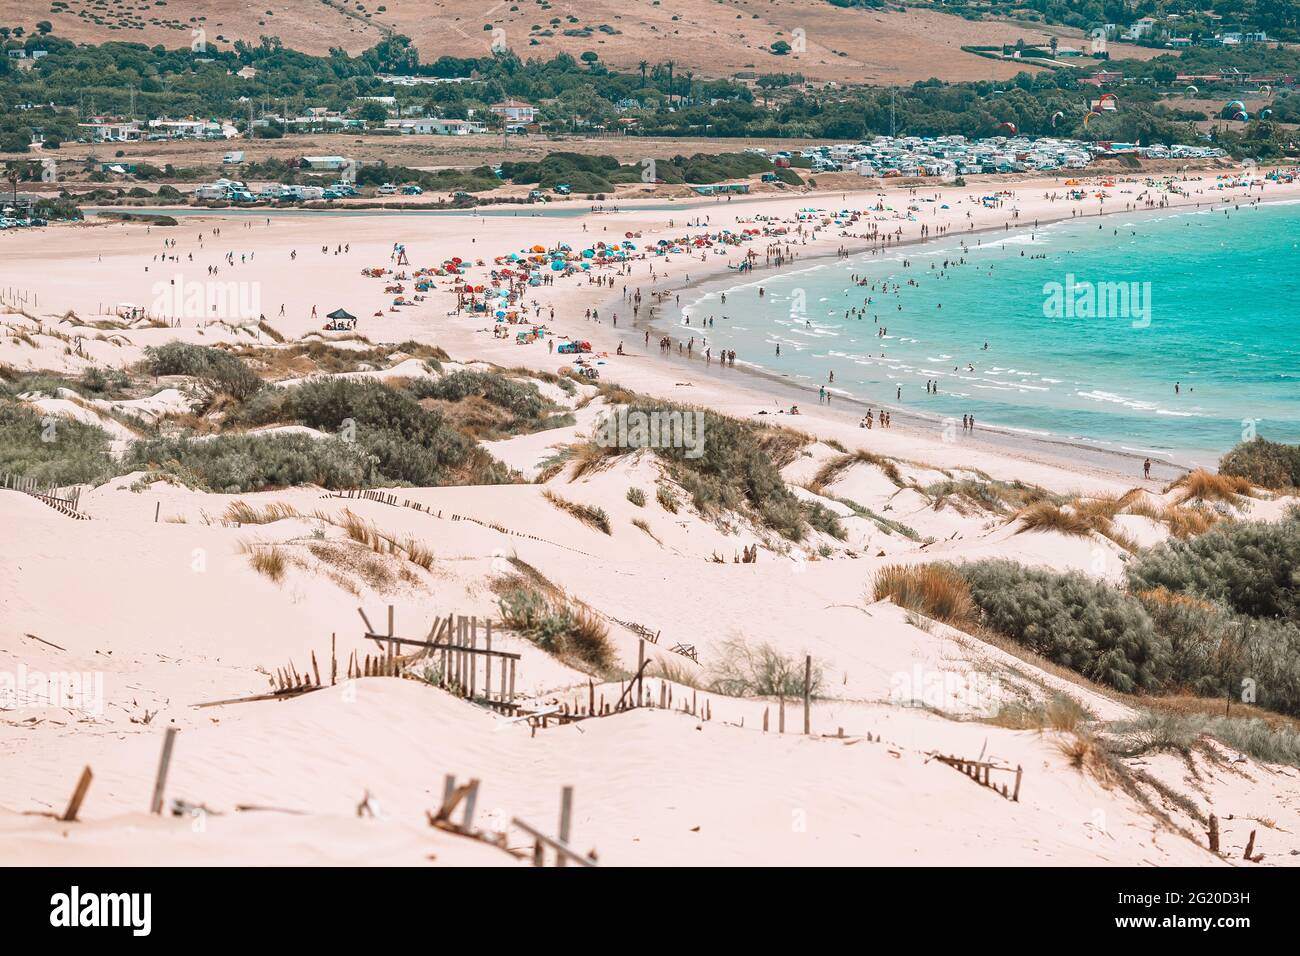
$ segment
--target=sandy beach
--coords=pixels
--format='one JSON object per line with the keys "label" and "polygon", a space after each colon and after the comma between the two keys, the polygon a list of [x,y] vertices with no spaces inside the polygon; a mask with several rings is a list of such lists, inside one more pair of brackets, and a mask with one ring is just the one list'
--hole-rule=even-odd
{"label": "sandy beach", "polygon": [[[574,787],[571,845],[609,865],[754,864],[1213,865],[1238,864],[1256,816],[1276,821],[1259,839],[1268,865],[1295,865],[1300,829],[1292,769],[1216,748],[1217,757],[1145,754],[1130,787],[1081,772],[1065,731],[986,722],[988,709],[1067,696],[1101,721],[1134,719],[1141,702],[872,595],[872,578],[885,565],[1002,558],[1118,583],[1131,551],[1172,537],[1158,510],[1189,505],[1171,483],[1186,470],[1158,462],[1146,481],[1135,457],[991,428],[953,437],[935,420],[881,395],[873,406],[897,411],[896,428],[861,429],[862,404],[819,405],[815,393],[753,367],[760,359],[740,353],[734,366],[677,355],[691,334],[674,305],[692,289],[778,274],[767,253],[780,250],[787,268],[955,237],[981,242],[1066,219],[1297,200],[1300,184],[1215,188],[1228,173],[1190,171],[1168,186],[1083,175],[1085,199],[1066,199],[1065,176],[947,186],[875,185],[857,192],[661,203],[631,201],[577,215],[186,214],[175,227],[101,221],[0,234],[0,362],[22,372],[135,368],[149,347],[175,340],[217,347],[329,341],[342,350],[393,346],[392,364],[343,373],[343,377],[434,380],[462,369],[520,369],[573,423],[481,443],[528,483],[387,489],[394,501],[344,497],[315,486],[223,495],[133,473],[80,491],[78,522],[31,495],[0,489],[0,525],[11,543],[0,555],[0,668],[98,675],[103,705],[90,712],[56,701],[11,704],[0,715],[0,750],[19,771],[0,781],[4,863],[237,863],[522,865],[533,847],[518,818],[552,830],[563,787]],[[449,615],[499,619],[492,579],[516,569],[520,560],[606,623],[621,677],[588,672],[497,626],[491,647],[519,656],[518,693],[532,708],[575,713],[627,697],[646,654],[656,663],[635,689],[647,706],[543,727],[394,676],[342,677],[301,696],[199,708],[198,704],[263,694],[278,672],[381,653],[356,611],[378,626],[390,607],[398,634],[424,637]],[[549,346],[588,340],[600,384],[799,432],[805,444],[775,464],[795,496],[833,511],[848,532],[842,540],[819,530],[792,544],[735,515],[704,515],[652,454],[625,454],[584,472],[556,453],[589,437],[608,398],[581,376],[568,392],[542,376],[575,371],[574,360]],[[960,480],[1029,486],[1066,498],[1145,502],[1143,514],[1116,508],[1111,535],[1027,529],[1021,517],[952,501],[925,489]],[[502,338],[491,313],[459,312],[456,286],[489,284],[511,254],[632,242],[629,258],[528,288]],[[809,703],[709,691],[705,676],[737,640],[817,662],[823,688]],[[385,553],[393,581],[338,583],[311,550],[348,545],[340,530],[349,511],[396,541],[425,540],[434,556],[427,567]],[[43,393],[26,399],[40,414],[101,422],[123,444],[139,437],[117,412],[186,413],[186,383],[163,379],[130,409]],[[428,824],[449,776],[477,780],[478,839]],[[148,814],[163,734],[178,729],[166,794],[175,815]],[[1234,501],[1234,516],[1276,522],[1294,500],[1263,494]],[[258,572],[246,555],[255,544],[302,556],[278,581]],[[57,821],[84,766],[95,774],[76,825]],[[955,754],[997,766],[991,789],[941,761]],[[399,342],[440,347],[449,357],[438,372],[405,354]],[[224,518],[238,502],[286,510],[259,524]],[[413,273],[458,259],[464,266],[417,294]],[[206,297],[218,282],[246,314],[213,317]],[[554,495],[602,510],[606,531],[554,504]],[[1207,813],[1223,821],[1223,857],[1203,845]],[[355,331],[322,329],[336,308],[357,317]],[[659,241],[702,240],[688,252],[648,255]],[[527,345],[515,334],[539,324],[550,334]],[[1014,778],[1018,800],[997,789]],[[281,389],[301,379],[270,375]]]}

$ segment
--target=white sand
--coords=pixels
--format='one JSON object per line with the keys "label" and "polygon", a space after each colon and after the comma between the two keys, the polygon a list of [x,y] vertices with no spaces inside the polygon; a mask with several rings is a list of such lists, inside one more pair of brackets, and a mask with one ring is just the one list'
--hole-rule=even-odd
{"label": "white sand", "polygon": [[[1156,795],[1154,812],[1124,790],[1071,767],[1055,732],[1018,731],[966,719],[986,706],[1068,692],[1107,721],[1132,715],[1127,702],[1058,677],[973,638],[870,598],[873,573],[886,563],[1000,557],[1117,580],[1124,555],[1110,540],[1021,530],[1002,515],[940,507],[866,463],[847,468],[818,499],[845,516],[848,541],[820,535],[782,555],[742,522],[728,527],[700,518],[681,491],[676,515],[654,500],[662,469],[650,455],[631,455],[573,482],[567,469],[545,486],[567,499],[604,508],[613,528],[608,536],[552,506],[537,485],[394,490],[433,513],[298,489],[239,497],[197,493],[160,483],[134,491],[132,475],[81,494],[90,521],[74,521],[22,493],[0,491],[0,607],[0,669],[102,674],[104,709],[81,715],[60,701],[22,702],[0,716],[0,743],[16,770],[0,779],[0,862],[514,864],[501,850],[430,829],[423,814],[441,801],[443,774],[480,778],[479,825],[506,831],[512,848],[529,842],[508,821],[516,816],[552,830],[562,785],[576,787],[573,845],[609,863],[1215,865],[1191,815]],[[404,242],[415,266],[494,256],[531,246],[640,232],[638,246],[683,233],[686,218],[709,214],[712,231],[755,213],[787,218],[800,206],[865,208],[872,193],[699,204],[669,213],[636,209],[564,219],[439,217],[225,217],[163,230],[123,224],[47,229],[21,242],[0,234],[0,288],[23,289],[30,318],[0,316],[36,343],[0,338],[0,360],[22,368],[68,370],[135,363],[145,346],[170,341],[255,342],[256,334],[186,319],[176,328],[97,329],[59,318],[71,309],[86,324],[124,302],[150,306],[156,279],[206,282],[208,265],[221,265],[219,279],[253,283],[269,323],[290,339],[315,330],[340,305],[361,318],[357,331],[374,342],[431,341],[453,356],[443,373],[475,360],[552,371],[567,363],[540,345],[493,339],[486,319],[446,314],[455,306],[445,278],[422,304],[388,313],[387,281],[361,277],[363,266],[388,267],[393,242]],[[810,713],[815,737],[803,738],[801,706],[788,706],[786,735],[761,732],[764,709],[775,724],[777,701],[707,696],[713,720],[651,709],[536,732],[414,681],[369,678],[290,700],[195,709],[202,702],[265,692],[275,668],[327,661],[332,634],[340,657],[368,652],[356,607],[375,618],[393,604],[399,633],[425,634],[437,614],[497,615],[488,581],[517,555],[606,619],[622,666],[636,668],[638,637],[614,618],[661,632],[650,653],[700,676],[735,638],[821,663],[825,696]],[[1041,454],[856,426],[856,416],[812,407],[792,424],[820,439],[783,471],[800,496],[837,452],[824,441],[905,460],[904,477],[921,485],[974,470],[1063,492],[1122,494],[1136,481]],[[1300,843],[1294,769],[1196,759],[1197,781],[1178,759],[1152,756],[1140,768],[1223,821],[1228,862],[1239,860],[1254,816],[1275,820],[1255,841],[1269,864],[1288,864]],[[340,516],[346,507],[398,540],[414,535],[436,554],[429,571],[389,556],[387,585],[336,574],[312,549],[349,547],[336,526],[306,516],[235,528],[220,519],[234,500]],[[777,405],[768,382],[740,374],[708,375],[647,353],[636,338],[625,356],[608,355],[602,379],[741,416]],[[589,306],[630,321],[630,310],[603,304],[610,291],[570,279],[535,291],[555,330],[614,352],[617,333],[582,316]],[[520,689],[543,703],[587,694],[587,675],[501,633],[495,646],[521,653]],[[576,409],[576,425],[484,444],[493,455],[532,478],[558,447],[590,432],[599,404]],[[168,793],[217,813],[202,820],[146,817],[163,727],[181,727]],[[1021,802],[1006,801],[933,759],[934,753],[984,758],[1024,772]],[[1016,184],[1020,226],[1066,209],[1041,198],[1060,183]],[[77,825],[23,813],[61,810],[84,764],[96,775]],[[240,548],[277,546],[293,560],[278,584],[255,572]],[[149,417],[185,406],[173,383],[161,382],[153,398],[121,405]],[[34,399],[42,412],[117,423],[64,397]],[[655,263],[657,282],[701,278],[704,262]],[[1121,527],[1144,545],[1163,538],[1163,525],[1126,515]],[[804,259],[852,241],[827,228],[798,249]],[[917,533],[894,533],[827,496],[848,499]],[[183,264],[154,264],[164,237],[176,239]],[[415,360],[364,376],[433,375]],[[977,210],[976,228],[1002,228],[1008,210]],[[651,288],[649,263],[638,261],[623,285]],[[1276,519],[1286,502],[1251,503],[1255,516]],[[732,563],[744,546],[763,543],[758,564]],[[694,644],[703,668],[671,652],[676,643]],[[375,819],[355,815],[366,791],[381,808]],[[964,226],[969,204],[954,207],[947,221]],[[629,486],[647,493],[644,508],[626,500]],[[1190,201],[1219,202],[1225,194],[1194,192]],[[918,698],[947,716],[901,705]],[[237,811],[242,803],[298,812]],[[919,224],[889,221],[912,239]],[[1125,205],[1119,183],[1105,209]],[[227,251],[254,261],[222,266]],[[951,200],[989,189],[948,190]]]}

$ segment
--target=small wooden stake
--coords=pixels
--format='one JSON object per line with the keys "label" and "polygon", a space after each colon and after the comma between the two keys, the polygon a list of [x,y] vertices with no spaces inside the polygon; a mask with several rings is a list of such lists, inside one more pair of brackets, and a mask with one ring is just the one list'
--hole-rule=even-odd
{"label": "small wooden stake", "polygon": [[76,821],[79,810],[93,777],[92,769],[87,765],[84,769],[64,814],[60,819],[65,822],[71,822]]}
{"label": "small wooden stake", "polygon": [[1214,853],[1219,853],[1219,828],[1217,816],[1212,813],[1209,818],[1208,838],[1209,850]]}
{"label": "small wooden stake", "polygon": [[[564,786],[562,792],[561,805],[559,823],[559,840],[567,846],[570,838],[573,790],[573,786]],[[562,867],[566,865],[565,855],[562,853],[557,855],[557,865]]]}
{"label": "small wooden stake", "polygon": [[804,694],[804,735],[810,735],[810,693],[811,671],[811,656],[806,654],[805,667]]}
{"label": "small wooden stake", "polygon": [[156,815],[162,814],[165,787],[177,729],[169,726],[166,730],[151,806],[151,812]]}

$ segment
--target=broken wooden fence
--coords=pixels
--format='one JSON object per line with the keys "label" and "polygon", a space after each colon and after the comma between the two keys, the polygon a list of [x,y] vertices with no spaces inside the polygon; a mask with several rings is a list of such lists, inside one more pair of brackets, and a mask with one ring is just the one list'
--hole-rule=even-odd
{"label": "broken wooden fence", "polygon": [[0,476],[0,487],[21,492],[38,499],[63,514],[79,520],[89,520],[89,516],[78,510],[80,487],[74,487],[68,494],[60,494],[60,489],[52,484],[42,484],[31,478],[6,473]]}
{"label": "broken wooden fence", "polygon": [[[473,700],[510,714],[517,712],[516,671],[521,655],[492,648],[493,626],[491,619],[484,619],[480,644],[480,621],[476,616],[450,615],[437,618],[426,639],[396,637],[390,605],[387,633],[377,633],[362,610],[358,609],[367,628],[364,638],[377,642],[385,651],[387,661],[399,661],[404,665],[431,659],[436,665],[435,675],[438,686],[463,698]],[[400,647],[414,647],[420,649],[405,656],[399,654]]]}
{"label": "broken wooden fence", "polygon": [[[958,770],[982,786],[993,790],[1013,802],[1018,802],[1023,769],[1019,764],[1015,768],[994,764],[986,761],[972,760],[948,755],[934,754],[933,758]],[[1014,788],[1009,792],[1007,782],[999,786],[991,781],[992,772],[1014,773]]]}

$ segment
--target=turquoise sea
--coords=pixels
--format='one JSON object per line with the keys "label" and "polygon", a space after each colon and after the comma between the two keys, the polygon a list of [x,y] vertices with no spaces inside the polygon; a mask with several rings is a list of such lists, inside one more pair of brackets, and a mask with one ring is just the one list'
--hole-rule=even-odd
{"label": "turquoise sea", "polygon": [[[677,332],[707,336],[714,349],[734,349],[740,361],[817,388],[834,372],[833,394],[942,419],[972,413],[978,423],[1194,463],[1210,462],[1253,430],[1272,440],[1300,443],[1300,204],[1272,204],[1230,210],[1161,212],[1070,221],[1031,231],[944,238],[877,256],[865,255],[698,288],[681,304],[692,325]],[[926,380],[937,381],[938,394],[926,394]],[[715,324],[706,331],[698,327],[710,315]]]}

